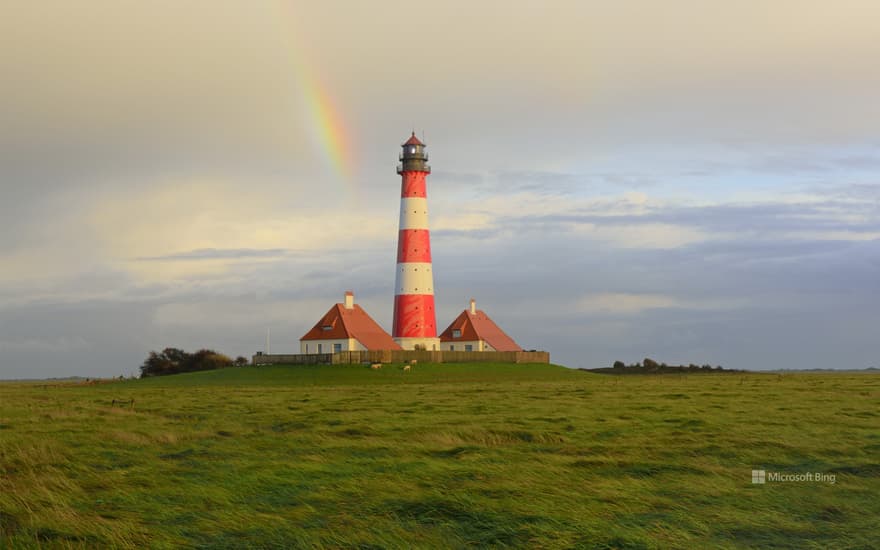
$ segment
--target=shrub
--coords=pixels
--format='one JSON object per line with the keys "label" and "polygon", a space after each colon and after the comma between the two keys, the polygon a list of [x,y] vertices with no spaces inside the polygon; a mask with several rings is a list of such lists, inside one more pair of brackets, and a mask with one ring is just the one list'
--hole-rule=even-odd
{"label": "shrub", "polygon": [[160,354],[152,350],[140,368],[141,378],[204,370],[210,370],[229,367],[233,366],[233,361],[227,356],[210,349],[203,349],[191,354],[176,348],[166,348]]}

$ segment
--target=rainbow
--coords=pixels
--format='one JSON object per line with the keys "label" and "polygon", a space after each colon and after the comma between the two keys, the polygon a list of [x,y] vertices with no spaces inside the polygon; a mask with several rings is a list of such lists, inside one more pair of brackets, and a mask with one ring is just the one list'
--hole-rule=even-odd
{"label": "rainbow", "polygon": [[307,51],[297,43],[296,37],[300,34],[295,27],[295,15],[289,2],[282,1],[277,3],[281,13],[277,20],[288,23],[279,30],[288,46],[288,52],[296,82],[303,98],[302,107],[310,136],[313,142],[337,178],[348,189],[350,198],[356,198],[357,190],[353,182],[354,168],[354,153],[349,135],[351,131],[344,125],[344,118],[334,98],[301,53]]}
{"label": "rainbow", "polygon": [[[303,88],[306,110],[311,122],[310,126],[314,140],[323,153],[327,161],[341,179],[346,182],[350,182],[352,177],[352,151],[341,114],[327,90],[314,78],[305,78],[301,76],[300,81]],[[300,71],[300,75],[304,75],[306,71]]]}

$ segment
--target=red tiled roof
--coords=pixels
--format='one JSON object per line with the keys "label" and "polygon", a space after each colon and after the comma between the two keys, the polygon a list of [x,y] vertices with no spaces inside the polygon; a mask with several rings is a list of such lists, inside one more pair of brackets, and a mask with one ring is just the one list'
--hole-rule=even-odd
{"label": "red tiled roof", "polygon": [[[483,340],[497,351],[522,351],[521,347],[509,336],[482,310],[476,310],[476,314],[471,314],[469,310],[464,310],[440,335],[441,342],[469,341]],[[461,336],[453,339],[453,331],[456,329],[461,331]]]}
{"label": "red tiled roof", "polygon": [[404,146],[409,145],[424,145],[415,135],[414,131],[410,138],[403,144]]}
{"label": "red tiled roof", "polygon": [[[356,303],[352,309],[346,309],[343,304],[337,303],[322,317],[314,327],[303,336],[300,340],[321,340],[354,338],[369,350],[403,349]],[[324,331],[325,326],[330,328]]]}

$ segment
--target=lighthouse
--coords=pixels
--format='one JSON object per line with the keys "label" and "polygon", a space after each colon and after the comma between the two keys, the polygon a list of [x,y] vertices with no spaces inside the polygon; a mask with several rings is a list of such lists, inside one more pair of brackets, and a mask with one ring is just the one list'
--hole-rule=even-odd
{"label": "lighthouse", "polygon": [[403,349],[438,350],[441,344],[437,335],[427,202],[426,177],[430,172],[425,146],[413,133],[403,145],[397,172],[401,175],[401,196],[392,337]]}

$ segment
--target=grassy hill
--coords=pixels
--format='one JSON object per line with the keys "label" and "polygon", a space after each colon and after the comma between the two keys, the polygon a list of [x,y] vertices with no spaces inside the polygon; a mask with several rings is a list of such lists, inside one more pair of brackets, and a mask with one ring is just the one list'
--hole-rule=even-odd
{"label": "grassy hill", "polygon": [[274,387],[294,385],[372,385],[442,383],[511,382],[530,380],[547,381],[579,378],[578,374],[570,369],[556,365],[540,364],[519,365],[506,363],[480,363],[476,364],[450,363],[441,365],[433,364],[415,365],[410,372],[402,372],[402,365],[385,365],[381,370],[372,370],[360,365],[322,365],[266,366],[226,369],[127,381],[128,384],[173,387],[219,385],[224,386],[270,386]]}
{"label": "grassy hill", "polygon": [[[610,377],[548,365],[419,365],[406,374],[398,366],[377,371],[355,366],[241,368],[104,384],[0,384],[0,541],[11,547],[265,547],[446,547],[483,546],[621,548],[729,547],[870,548],[880,541],[875,519],[880,516],[880,376],[873,374],[717,374]],[[835,483],[799,481],[752,484],[752,470],[835,475]],[[115,400],[134,400],[134,407],[113,405]]]}

